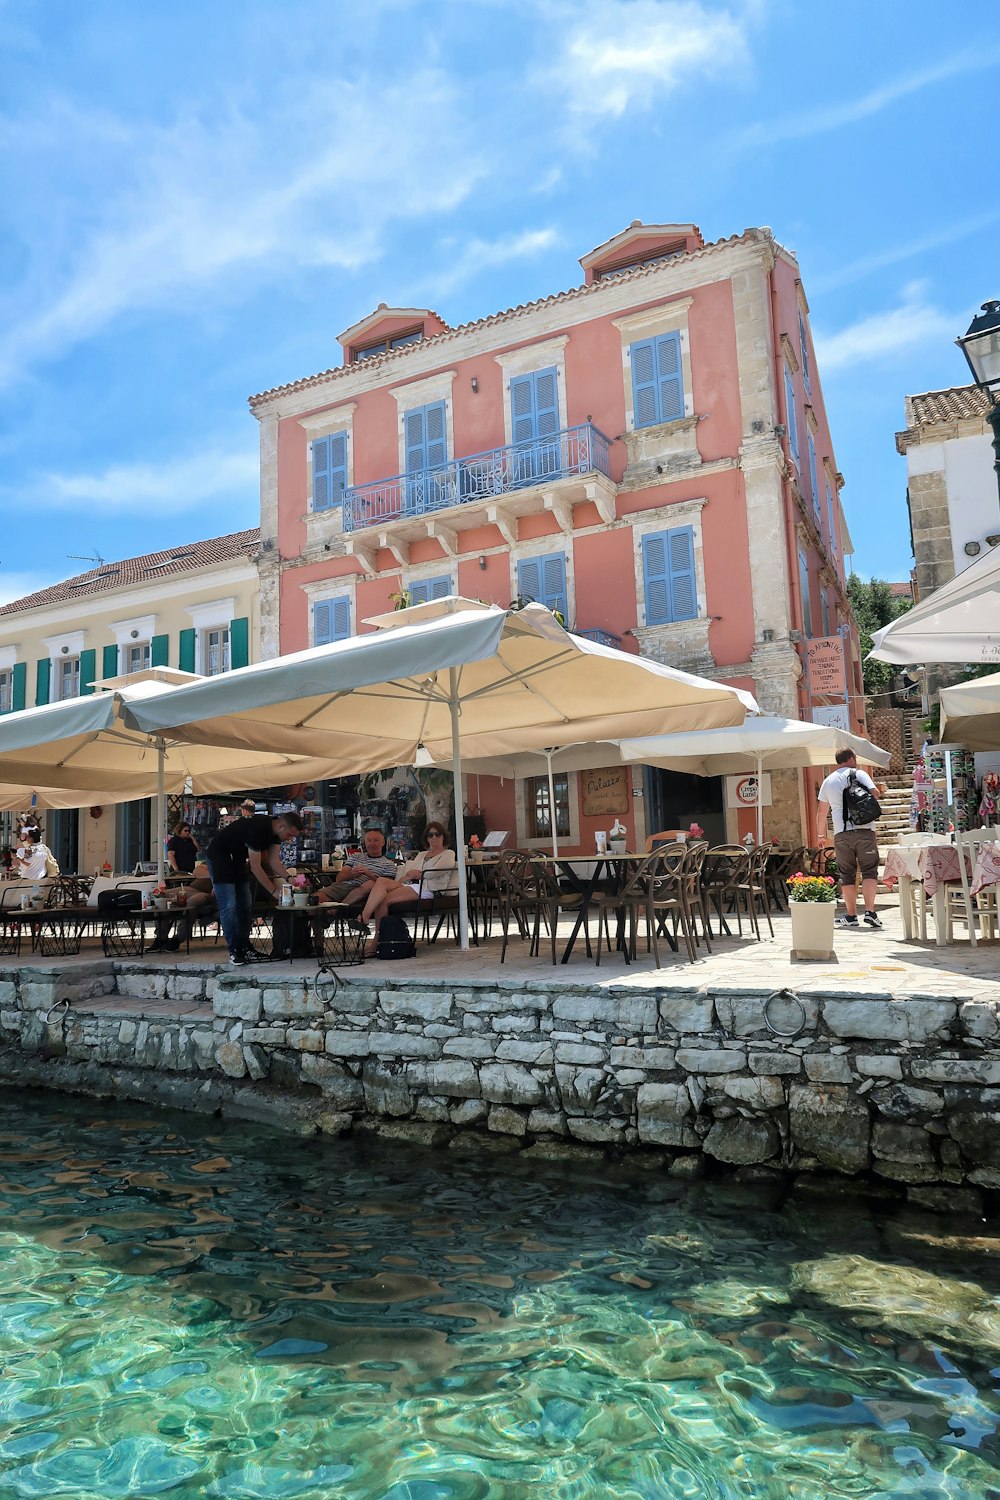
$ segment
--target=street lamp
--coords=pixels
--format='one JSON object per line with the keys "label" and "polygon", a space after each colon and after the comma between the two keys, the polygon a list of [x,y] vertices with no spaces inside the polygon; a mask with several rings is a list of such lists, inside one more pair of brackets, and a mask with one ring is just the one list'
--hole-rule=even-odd
{"label": "street lamp", "polygon": [[974,318],[966,334],[956,340],[966,357],[976,386],[988,395],[991,402],[986,414],[993,431],[994,468],[1000,485],[1000,300],[993,299],[984,303],[980,314]]}

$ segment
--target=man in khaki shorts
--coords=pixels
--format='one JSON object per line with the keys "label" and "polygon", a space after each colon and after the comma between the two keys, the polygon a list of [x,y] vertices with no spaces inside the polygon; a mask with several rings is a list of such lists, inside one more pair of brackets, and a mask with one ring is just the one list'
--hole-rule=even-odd
{"label": "man in khaki shorts", "polygon": [[833,813],[834,846],[846,912],[835,920],[838,927],[858,929],[860,925],[857,914],[857,876],[860,869],[865,910],[864,925],[872,929],[882,929],[882,924],[875,909],[879,856],[874,824],[854,827],[844,819],[844,791],[853,775],[860,785],[877,796],[884,796],[884,786],[875,784],[867,774],[858,768],[854,752],[845,748],[836,754],[837,769],[824,780],[818,792],[817,843],[821,849],[826,846],[828,814]]}

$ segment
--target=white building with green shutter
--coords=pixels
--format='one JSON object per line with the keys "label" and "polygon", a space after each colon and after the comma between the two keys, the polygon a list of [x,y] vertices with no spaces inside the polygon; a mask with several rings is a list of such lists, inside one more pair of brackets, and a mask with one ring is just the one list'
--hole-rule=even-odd
{"label": "white building with green shutter", "polygon": [[[0,714],[92,693],[97,680],[156,666],[170,666],[209,676],[259,660],[258,528],[254,528],[145,555],[109,562],[0,607]],[[89,809],[45,814],[45,836],[64,871],[90,871],[107,860],[117,869],[130,869],[137,860],[151,858],[151,816],[147,801],[105,809],[95,818]]]}

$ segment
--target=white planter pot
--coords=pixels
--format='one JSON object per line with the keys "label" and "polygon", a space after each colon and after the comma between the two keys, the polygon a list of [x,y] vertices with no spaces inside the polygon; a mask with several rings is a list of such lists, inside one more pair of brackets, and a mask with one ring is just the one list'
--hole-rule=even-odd
{"label": "white planter pot", "polygon": [[293,903],[296,908],[305,908],[309,903],[309,893],[295,893],[293,897]]}
{"label": "white planter pot", "polygon": [[792,900],[789,904],[792,924],[792,956],[799,959],[816,960],[827,960],[832,957],[834,946],[834,921],[836,909],[836,902],[812,902]]}

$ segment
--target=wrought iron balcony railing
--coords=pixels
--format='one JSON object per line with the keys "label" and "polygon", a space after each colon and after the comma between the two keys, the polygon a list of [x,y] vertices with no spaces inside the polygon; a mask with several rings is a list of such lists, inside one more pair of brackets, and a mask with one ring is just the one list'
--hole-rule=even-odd
{"label": "wrought iron balcony railing", "polygon": [[600,628],[576,628],[572,633],[608,647],[621,648],[621,636]]}
{"label": "wrought iron balcony railing", "polygon": [[515,444],[453,460],[441,465],[346,489],[343,498],[343,530],[350,532],[471,503],[481,502],[536,485],[595,472],[609,477],[609,439],[590,422],[521,444]]}

